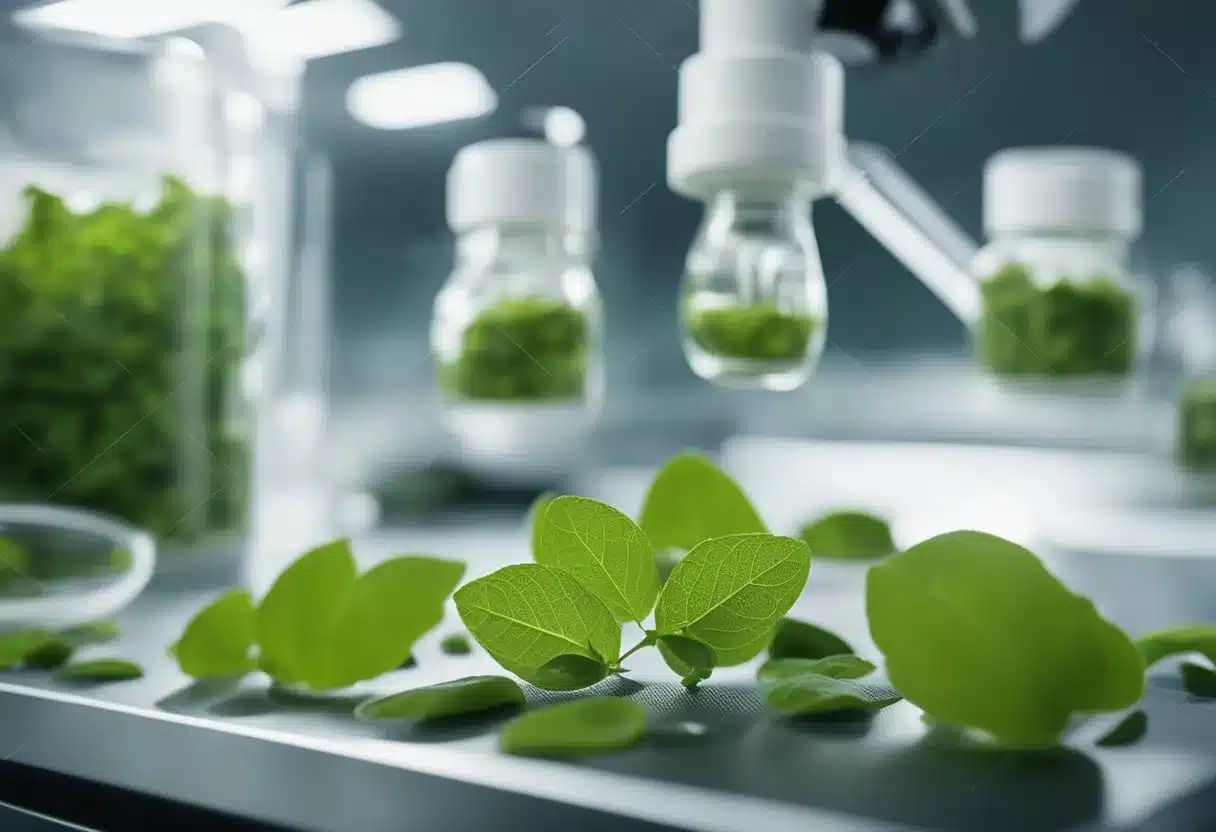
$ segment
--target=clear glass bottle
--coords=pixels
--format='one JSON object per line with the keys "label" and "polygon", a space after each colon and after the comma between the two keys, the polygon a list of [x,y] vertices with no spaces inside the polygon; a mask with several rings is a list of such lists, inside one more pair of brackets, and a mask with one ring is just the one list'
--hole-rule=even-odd
{"label": "clear glass bottle", "polygon": [[601,302],[589,259],[595,249],[587,226],[571,224],[569,197],[571,166],[579,167],[583,181],[594,162],[584,148],[563,149],[539,140],[513,139],[482,142],[465,148],[456,158],[449,176],[449,223],[457,237],[454,269],[435,302],[431,339],[446,422],[466,449],[506,458],[578,434],[592,422],[601,407],[604,385]]}
{"label": "clear glass bottle", "polygon": [[[177,38],[107,50],[15,32],[3,46],[11,72],[0,112],[4,241],[0,248],[0,400],[5,401],[5,426],[0,432],[0,500],[94,511],[156,536],[159,552],[224,549],[235,555],[247,530],[252,483],[254,422],[244,365],[256,338],[247,298],[266,304],[274,300],[252,290],[259,263],[277,255],[252,246],[247,199],[225,192],[231,166],[222,92],[198,43]],[[55,557],[34,557],[44,578],[58,577]]]}
{"label": "clear glass bottle", "polygon": [[974,270],[980,284],[981,310],[972,335],[976,358],[987,371],[999,377],[1049,379],[1099,378],[1120,380],[1131,376],[1148,347],[1151,317],[1143,312],[1149,297],[1127,265],[1129,248],[1139,231],[1141,219],[1140,172],[1135,161],[1114,152],[1086,149],[1015,149],[997,154],[985,170],[985,221],[990,241],[975,257]]}
{"label": "clear glass bottle", "polygon": [[778,197],[734,191],[722,192],[707,205],[705,218],[687,256],[681,316],[684,348],[689,365],[699,377],[726,387],[786,391],[798,388],[813,371],[822,353],[827,323],[826,285],[810,218],[810,201],[795,193]]}

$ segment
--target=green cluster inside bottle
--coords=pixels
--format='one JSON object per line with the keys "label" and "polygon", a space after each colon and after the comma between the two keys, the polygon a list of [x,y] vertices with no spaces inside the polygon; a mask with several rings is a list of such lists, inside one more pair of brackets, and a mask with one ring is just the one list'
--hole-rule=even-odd
{"label": "green cluster inside bottle", "polygon": [[783,311],[770,302],[755,305],[701,308],[691,307],[686,311],[685,324],[688,335],[698,347],[708,353],[724,358],[793,362],[802,360],[806,357],[811,339],[817,329],[817,322],[813,317]]}
{"label": "green cluster inside bottle", "polygon": [[541,402],[580,400],[585,394],[590,357],[591,327],[586,314],[563,301],[545,298],[527,297],[501,301],[479,313],[468,325],[462,335],[458,353],[452,360],[441,363],[439,373],[440,388],[453,398],[478,401]]}
{"label": "green cluster inside bottle", "polygon": [[244,280],[229,233],[231,207],[221,199],[195,194],[182,180],[168,177],[161,202],[146,213],[127,203],[109,202],[87,212],[73,212],[59,196],[34,187],[26,188],[27,222],[0,252],[0,396],[5,405],[5,423],[0,428],[0,499],[16,502],[52,503],[102,512],[175,542],[192,543],[209,534],[241,527],[248,499],[250,456],[239,405],[239,372],[244,353]]}
{"label": "green cluster inside bottle", "polygon": [[998,376],[1045,377],[1125,377],[1133,371],[1138,327],[1136,302],[1129,292],[1107,276],[1084,280],[1063,279],[1047,287],[1037,284],[1026,266],[1012,263],[981,283],[982,317],[974,338],[974,353],[984,367]]}
{"label": "green cluster inside bottle", "polygon": [[1192,381],[1183,387],[1179,398],[1178,451],[1179,461],[1186,467],[1205,470],[1216,470],[1216,377]]}

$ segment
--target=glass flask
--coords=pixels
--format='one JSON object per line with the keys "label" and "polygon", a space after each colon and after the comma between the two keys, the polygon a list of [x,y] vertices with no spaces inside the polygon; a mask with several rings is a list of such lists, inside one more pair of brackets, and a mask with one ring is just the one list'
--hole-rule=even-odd
{"label": "glass flask", "polygon": [[254,405],[267,386],[250,376],[250,361],[281,311],[281,288],[272,276],[282,258],[282,239],[266,234],[266,212],[280,211],[288,191],[260,187],[258,145],[266,139],[261,103],[231,86],[201,41],[178,38],[122,43],[120,49],[16,31],[6,35],[0,119],[0,223],[5,241],[0,249],[0,400],[5,403],[0,438],[0,502],[57,507],[99,514],[155,537],[161,555],[236,553],[245,540],[250,517],[257,421]]}
{"label": "glass flask", "polygon": [[590,263],[595,249],[590,217],[595,196],[593,156],[583,147],[561,148],[536,139],[503,139],[472,144],[458,154],[449,173],[448,220],[457,237],[454,269],[435,301],[431,341],[446,424],[469,458],[526,459],[536,453],[554,454],[557,447],[577,440],[592,424],[601,406],[604,388],[601,301]]}
{"label": "glass flask", "polygon": [[811,223],[809,198],[795,192],[780,196],[726,190],[707,204],[705,217],[688,254],[682,292],[681,318],[684,349],[689,365],[699,377],[726,387],[786,391],[797,389],[813,371],[823,351],[827,322],[827,297],[821,262]]}
{"label": "glass flask", "polygon": [[973,332],[973,349],[980,364],[995,376],[1008,378],[1121,380],[1131,376],[1148,350],[1152,332],[1147,283],[1130,273],[1128,252],[1141,227],[1141,175],[1137,162],[1123,155],[1098,149],[1033,148],[1003,151],[990,160],[985,171],[984,214],[990,241],[976,255],[973,269],[980,283],[981,311]]}

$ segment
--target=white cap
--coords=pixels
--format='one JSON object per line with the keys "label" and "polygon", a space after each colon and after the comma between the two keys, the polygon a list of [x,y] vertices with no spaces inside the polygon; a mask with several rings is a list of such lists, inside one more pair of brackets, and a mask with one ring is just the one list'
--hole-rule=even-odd
{"label": "white cap", "polygon": [[594,159],[586,147],[563,148],[539,139],[495,139],[468,145],[458,152],[448,172],[447,185],[447,220],[452,232],[461,233],[482,225],[513,222],[545,224],[560,227],[569,225],[590,230],[596,223],[597,177]]}
{"label": "white cap", "polygon": [[826,53],[770,52],[739,53],[702,52],[686,60],[680,70],[679,127],[669,136],[667,175],[672,191],[703,201],[722,189],[746,186],[784,188],[797,184],[817,196],[834,190],[844,169],[843,102],[843,70],[838,60]]}
{"label": "white cap", "polygon": [[985,167],[983,205],[985,230],[989,234],[1075,232],[1136,237],[1142,228],[1142,174],[1138,161],[1124,154],[1104,149],[1058,147],[1054,148],[1016,148],[1003,151],[990,158]]}

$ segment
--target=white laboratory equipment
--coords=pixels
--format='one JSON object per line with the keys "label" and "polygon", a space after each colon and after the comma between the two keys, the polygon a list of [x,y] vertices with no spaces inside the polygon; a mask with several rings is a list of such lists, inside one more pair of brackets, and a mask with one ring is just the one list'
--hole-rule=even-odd
{"label": "white laboratory equipment", "polygon": [[457,153],[448,174],[447,219],[456,240],[455,268],[435,300],[431,341],[445,423],[455,439],[463,461],[470,466],[543,466],[548,459],[564,460],[595,422],[604,392],[601,303],[591,264],[596,248],[597,173],[594,158],[585,146],[562,147],[537,139],[493,139],[469,145]]}
{"label": "white laboratory equipment", "polygon": [[[922,50],[945,29],[965,38],[974,35],[978,24],[967,2],[891,2],[859,6],[833,0],[701,0],[700,49],[680,67],[679,122],[668,141],[667,183],[675,192],[706,204],[706,217],[688,253],[681,316],[686,358],[696,375],[724,386],[787,391],[797,388],[813,370],[822,351],[829,312],[808,203],[824,196],[833,198],[972,329],[981,317],[981,290],[971,271],[977,247],[880,147],[847,141],[843,123],[844,74],[841,63],[893,60]],[[1061,23],[1074,2],[1022,3],[1024,41],[1039,40]]]}

